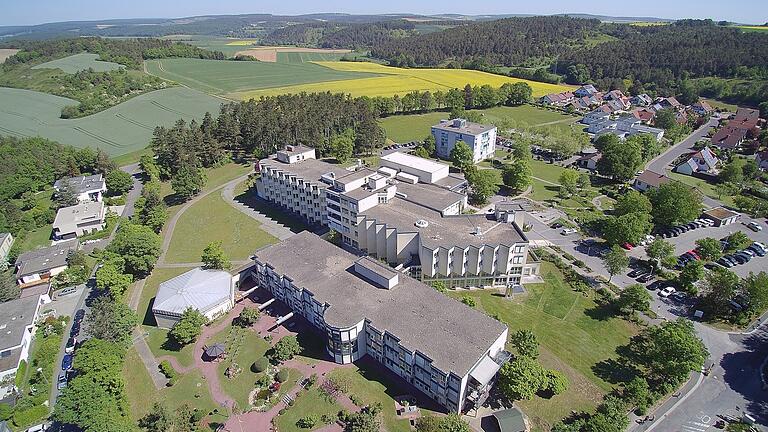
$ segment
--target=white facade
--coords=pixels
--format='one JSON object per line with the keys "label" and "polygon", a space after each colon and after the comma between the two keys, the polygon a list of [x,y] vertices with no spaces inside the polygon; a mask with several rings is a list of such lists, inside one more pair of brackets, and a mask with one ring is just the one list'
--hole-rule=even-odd
{"label": "white facade", "polygon": [[61,208],[57,211],[56,217],[52,225],[54,238],[58,240],[74,238],[99,231],[105,228],[105,224],[106,208],[103,202],[89,202],[91,201],[73,206]]}
{"label": "white facade", "polygon": [[36,330],[36,322],[40,307],[43,303],[43,298],[39,296],[33,296],[10,301],[0,305],[0,327],[3,333],[0,337],[0,357],[3,361],[3,367],[0,371],[0,399],[4,398],[15,388],[14,378],[21,362],[28,360],[30,347]]}
{"label": "white facade", "polygon": [[454,119],[449,121],[445,121],[431,128],[431,132],[435,139],[437,155],[444,159],[449,159],[452,151],[457,142],[464,141],[472,151],[473,155],[473,162],[476,163],[493,157],[495,153],[495,146],[497,134],[497,128],[492,126],[486,126],[468,122],[463,119]]}
{"label": "white facade", "polygon": [[11,249],[14,242],[13,236],[9,233],[0,233],[0,261],[7,259]]}

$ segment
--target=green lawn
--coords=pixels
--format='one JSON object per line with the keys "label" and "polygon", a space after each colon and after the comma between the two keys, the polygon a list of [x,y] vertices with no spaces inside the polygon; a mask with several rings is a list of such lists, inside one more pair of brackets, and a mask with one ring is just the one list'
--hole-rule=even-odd
{"label": "green lawn", "polygon": [[[264,355],[271,346],[264,339],[251,330],[238,327],[228,327],[210,340],[209,344],[220,342],[227,346],[228,357],[218,364],[219,381],[226,394],[233,398],[241,409],[248,409],[248,395],[254,388],[254,384],[262,373],[254,373],[250,368],[254,361]],[[238,364],[242,369],[242,373],[233,379],[226,378],[225,372],[232,362]]]}
{"label": "green lawn", "polygon": [[148,333],[146,341],[152,352],[155,357],[170,356],[176,358],[182,366],[191,366],[194,362],[194,343],[188,344],[182,347],[177,346],[176,344],[168,339],[168,330],[157,327],[147,326],[143,326],[142,331]]}
{"label": "green lawn", "polygon": [[673,179],[690,186],[697,190],[707,197],[717,200],[728,206],[734,206],[733,197],[728,195],[724,195],[719,197],[714,184],[695,177],[673,172],[669,172],[668,175]]}
{"label": "green lawn", "polygon": [[27,251],[32,250],[37,248],[50,246],[52,229],[51,225],[47,225],[28,232],[27,233],[21,243],[21,251]]}
{"label": "green lawn", "polygon": [[278,242],[276,238],[259,228],[260,223],[234,208],[224,201],[219,192],[214,192],[194,204],[181,215],[175,228],[166,258],[167,262],[175,263],[182,262],[198,262],[202,251],[208,244],[214,241],[221,241],[224,250],[232,260],[245,260],[257,249],[263,246]]}
{"label": "green lawn", "polygon": [[[528,105],[514,107],[500,106],[482,110],[470,110],[480,114],[485,122],[492,123],[497,125],[506,120],[510,121],[510,126],[535,126],[553,122],[547,127],[568,128],[570,124],[578,120],[578,118]],[[431,133],[431,126],[435,125],[442,119],[449,117],[449,112],[433,112],[425,114],[397,115],[381,119],[380,123],[386,132],[387,138],[395,142],[402,143],[414,140],[422,140]]]}
{"label": "green lawn", "polygon": [[149,60],[145,62],[145,67],[150,74],[208,93],[223,94],[249,90],[270,88],[311,83],[373,77],[379,75],[370,73],[339,71],[312,63],[291,63],[245,62],[183,58],[175,59]]}
{"label": "green lawn", "polygon": [[[200,120],[206,112],[218,113],[222,100],[185,87],[173,87],[140,95],[111,108],[86,117],[75,119],[60,119],[61,109],[68,105],[77,105],[76,101],[36,91],[0,87],[0,134],[22,137],[38,136],[76,147],[100,148],[112,156],[122,155],[139,151],[147,147],[152,137],[153,129],[157,126],[171,126],[182,117],[188,122],[193,119]],[[34,72],[52,73],[47,69]]]}
{"label": "green lawn", "polygon": [[[126,381],[126,392],[131,412],[131,417],[136,421],[148,413],[154,403],[160,401],[170,409],[175,409],[185,404],[209,414],[218,407],[211,397],[207,383],[199,372],[194,371],[179,377],[177,382],[174,386],[156,390],[144,365],[134,349],[129,349],[123,369],[123,374]],[[220,415],[212,415],[209,420],[222,423],[226,420],[226,416]]]}
{"label": "green lawn", "polygon": [[81,53],[43,63],[32,67],[32,69],[59,69],[66,73],[73,74],[79,71],[91,69],[97,72],[105,72],[123,68],[125,67],[117,63],[102,61],[98,61],[99,55],[90,53]]}
{"label": "green lawn", "polygon": [[629,339],[637,330],[635,326],[622,319],[613,316],[600,307],[589,297],[574,291],[565,283],[559,270],[550,263],[544,262],[541,268],[546,282],[542,284],[526,284],[527,293],[508,301],[495,291],[460,291],[451,293],[452,297],[473,296],[480,308],[490,315],[497,314],[510,327],[510,333],[522,329],[530,329],[536,334],[541,346],[543,364],[563,371],[569,378],[571,385],[564,394],[548,399],[536,398],[523,404],[525,410],[539,427],[545,429],[569,414],[572,409],[594,406],[602,396],[614,387],[599,376],[599,365],[602,361],[616,357],[616,348],[627,343]]}
{"label": "green lawn", "polygon": [[[394,397],[407,394],[410,390],[402,388],[379,373],[377,369],[365,367],[365,368],[352,367],[337,369],[328,374],[349,384],[349,395],[355,395],[366,405],[381,403],[383,424],[384,428],[389,432],[411,432],[408,420],[397,418],[394,406]],[[423,409],[423,413],[429,412]]]}
{"label": "green lawn", "polygon": [[[280,432],[297,432],[314,430],[322,427],[326,424],[321,423],[320,418],[324,415],[329,416],[335,419],[338,413],[342,408],[336,401],[330,398],[323,393],[316,386],[304,392],[295,401],[295,403],[282,414],[277,417],[276,423]],[[318,421],[315,427],[310,429],[299,428],[296,424],[299,419],[310,415],[315,417]]]}

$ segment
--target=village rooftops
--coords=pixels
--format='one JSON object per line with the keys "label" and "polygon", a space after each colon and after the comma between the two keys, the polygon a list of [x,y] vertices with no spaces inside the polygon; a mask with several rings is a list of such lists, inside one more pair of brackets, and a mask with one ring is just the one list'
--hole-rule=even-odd
{"label": "village rooftops", "polygon": [[72,192],[77,195],[93,191],[103,190],[105,187],[105,183],[102,174],[94,174],[96,175],[85,176],[81,176],[59,179],[54,184],[54,189],[58,191],[66,181],[71,186]]}
{"label": "village rooftops", "polygon": [[[492,215],[480,214],[442,216],[438,211],[432,210],[421,205],[401,199],[396,198],[385,204],[381,204],[365,211],[363,215],[392,227],[396,227],[400,233],[407,232],[420,233],[421,243],[428,247],[460,247],[504,244],[510,246],[517,243],[528,243],[527,238],[515,224],[496,221]],[[415,226],[418,221],[426,222],[426,226]]]}
{"label": "village rooftops", "polygon": [[105,214],[104,202],[88,202],[59,209],[52,225],[55,229],[62,233],[69,233],[76,232],[78,226],[84,224],[92,223],[95,221],[103,221]]}
{"label": "village rooftops", "polygon": [[38,273],[43,273],[55,268],[66,266],[69,253],[77,249],[79,244],[77,239],[71,239],[49,247],[38,249],[21,254],[16,260],[17,272],[17,277]]}
{"label": "village rooftops", "polygon": [[360,258],[304,230],[278,244],[262,249],[255,254],[256,260],[273,268],[277,274],[287,276],[296,287],[310,291],[319,303],[329,305],[322,316],[327,325],[338,328],[350,328],[365,319],[379,331],[387,331],[398,338],[403,346],[421,353],[432,360],[435,367],[464,376],[469,371],[506,329],[504,324],[439,292],[417,280],[399,273],[397,284],[390,289],[382,288],[368,281],[355,270],[355,264]]}
{"label": "village rooftops", "polygon": [[488,131],[492,130],[497,127],[490,125],[486,125],[470,122],[463,119],[454,119],[450,120],[442,120],[431,128],[435,129],[476,136]]}
{"label": "village rooftops", "polygon": [[637,176],[637,180],[654,187],[658,187],[672,180],[664,174],[660,174],[650,170],[644,170],[641,174]]}

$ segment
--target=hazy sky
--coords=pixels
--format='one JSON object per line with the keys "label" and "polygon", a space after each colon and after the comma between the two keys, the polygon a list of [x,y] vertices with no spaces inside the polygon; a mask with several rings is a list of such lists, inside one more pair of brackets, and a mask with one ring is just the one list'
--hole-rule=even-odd
{"label": "hazy sky", "polygon": [[236,0],[130,0],[126,1],[102,0],[0,0],[0,25],[24,25],[48,22],[78,20],[96,20],[112,18],[183,17],[196,15],[252,13],[299,14],[319,12],[372,13],[410,13],[431,14],[440,13],[485,14],[527,13],[533,14],[584,13],[618,16],[649,16],[665,18],[708,18],[746,23],[765,23],[768,19],[768,0],[647,0],[637,1],[615,0],[481,0],[477,1],[435,0],[390,0],[384,1],[362,0],[264,0],[260,1]]}

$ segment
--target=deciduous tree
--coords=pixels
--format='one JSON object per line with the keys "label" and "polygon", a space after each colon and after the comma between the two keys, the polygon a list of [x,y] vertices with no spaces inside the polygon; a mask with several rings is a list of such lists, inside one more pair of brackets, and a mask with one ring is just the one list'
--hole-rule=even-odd
{"label": "deciduous tree", "polygon": [[722,256],[722,246],[719,240],[709,237],[704,238],[695,240],[696,248],[697,252],[701,259],[707,261],[714,261],[718,259]]}
{"label": "deciduous tree", "polygon": [[624,193],[618,198],[614,207],[614,215],[619,216],[639,212],[650,214],[652,207],[650,200],[645,195],[634,189],[631,189]]}
{"label": "deciduous tree", "polygon": [[652,212],[653,218],[655,223],[662,226],[673,226],[689,222],[693,220],[701,214],[702,204],[701,196],[685,184],[678,182],[668,182],[655,189],[650,190],[648,194],[653,207]]}
{"label": "deciduous tree", "polygon": [[354,151],[355,133],[354,129],[348,128],[341,133],[337,134],[332,137],[330,142],[331,154],[336,160],[340,164],[346,163],[352,156]]}
{"label": "deciduous tree", "polygon": [[702,262],[697,260],[691,260],[683,267],[678,276],[678,282],[683,289],[690,293],[696,293],[695,283],[701,279],[704,275],[704,266]]}
{"label": "deciduous tree", "polygon": [[516,191],[521,191],[527,188],[531,183],[531,179],[532,171],[530,166],[530,162],[526,159],[515,159],[512,163],[505,165],[505,166],[502,172],[502,178],[505,185]]}
{"label": "deciduous tree", "polygon": [[131,341],[131,332],[138,322],[138,318],[135,312],[122,302],[117,302],[106,296],[102,296],[94,300],[85,319],[86,323],[86,332],[93,337],[116,343],[122,346],[128,346]]}
{"label": "deciduous tree", "polygon": [[197,340],[202,331],[202,326],[208,322],[207,318],[194,308],[187,308],[183,313],[181,318],[171,329],[167,335],[180,345],[186,345]]}
{"label": "deciduous tree", "polygon": [[535,358],[523,356],[518,356],[513,360],[505,363],[500,372],[499,379],[499,387],[503,394],[508,397],[515,400],[529,400],[539,391],[545,386],[545,371]]}
{"label": "deciduous tree", "polygon": [[468,167],[473,166],[474,160],[472,151],[468,145],[462,141],[457,141],[450,153],[450,158],[454,165],[460,170],[465,171]]}
{"label": "deciduous tree", "polygon": [[617,300],[617,307],[623,312],[633,314],[637,311],[647,311],[649,308],[651,297],[646,288],[639,284],[632,284],[622,290]]}
{"label": "deciduous tree", "polygon": [[475,204],[485,204],[489,198],[498,192],[500,188],[497,182],[497,177],[494,171],[488,170],[475,170],[466,176],[470,187],[469,199]]}
{"label": "deciduous tree", "polygon": [[651,216],[647,213],[638,212],[627,214],[617,217],[613,216],[607,218],[603,228],[603,236],[610,244],[617,245],[625,243],[638,244],[651,230],[653,226],[650,220]]}
{"label": "deciduous tree", "polygon": [[529,357],[534,359],[538,358],[539,353],[538,349],[539,347],[539,343],[535,334],[530,330],[526,329],[522,329],[517,331],[510,336],[510,342],[515,348],[518,355]]}
{"label": "deciduous tree", "polygon": [[646,254],[650,259],[654,260],[657,269],[663,261],[674,254],[674,245],[660,237],[657,237],[649,244],[645,247]]}
{"label": "deciduous tree", "polygon": [[154,232],[151,228],[133,223],[126,223],[121,225],[114,239],[110,244],[107,250],[121,256],[125,261],[125,271],[135,276],[143,276],[150,273],[160,254],[160,249],[161,241],[159,235]]}
{"label": "deciduous tree", "polygon": [[579,173],[578,171],[570,169],[565,169],[560,175],[558,179],[558,183],[560,184],[559,191],[559,195],[564,198],[570,197],[576,193],[578,189]]}
{"label": "deciduous tree", "polygon": [[119,169],[113,169],[106,175],[105,180],[108,192],[112,195],[121,195],[129,191],[133,186],[133,179],[130,174]]}
{"label": "deciduous tree", "polygon": [[214,241],[207,245],[202,252],[201,256],[201,260],[204,264],[204,267],[208,269],[215,269],[222,270],[231,268],[231,262],[229,258],[223,250],[221,241]]}
{"label": "deciduous tree", "polygon": [[280,339],[274,346],[271,351],[270,356],[273,362],[278,363],[289,360],[302,351],[297,339],[295,336],[287,336]]}
{"label": "deciduous tree", "polygon": [[611,280],[613,276],[622,272],[629,266],[629,259],[623,249],[618,246],[614,245],[605,255],[602,260],[610,276],[609,281]]}

